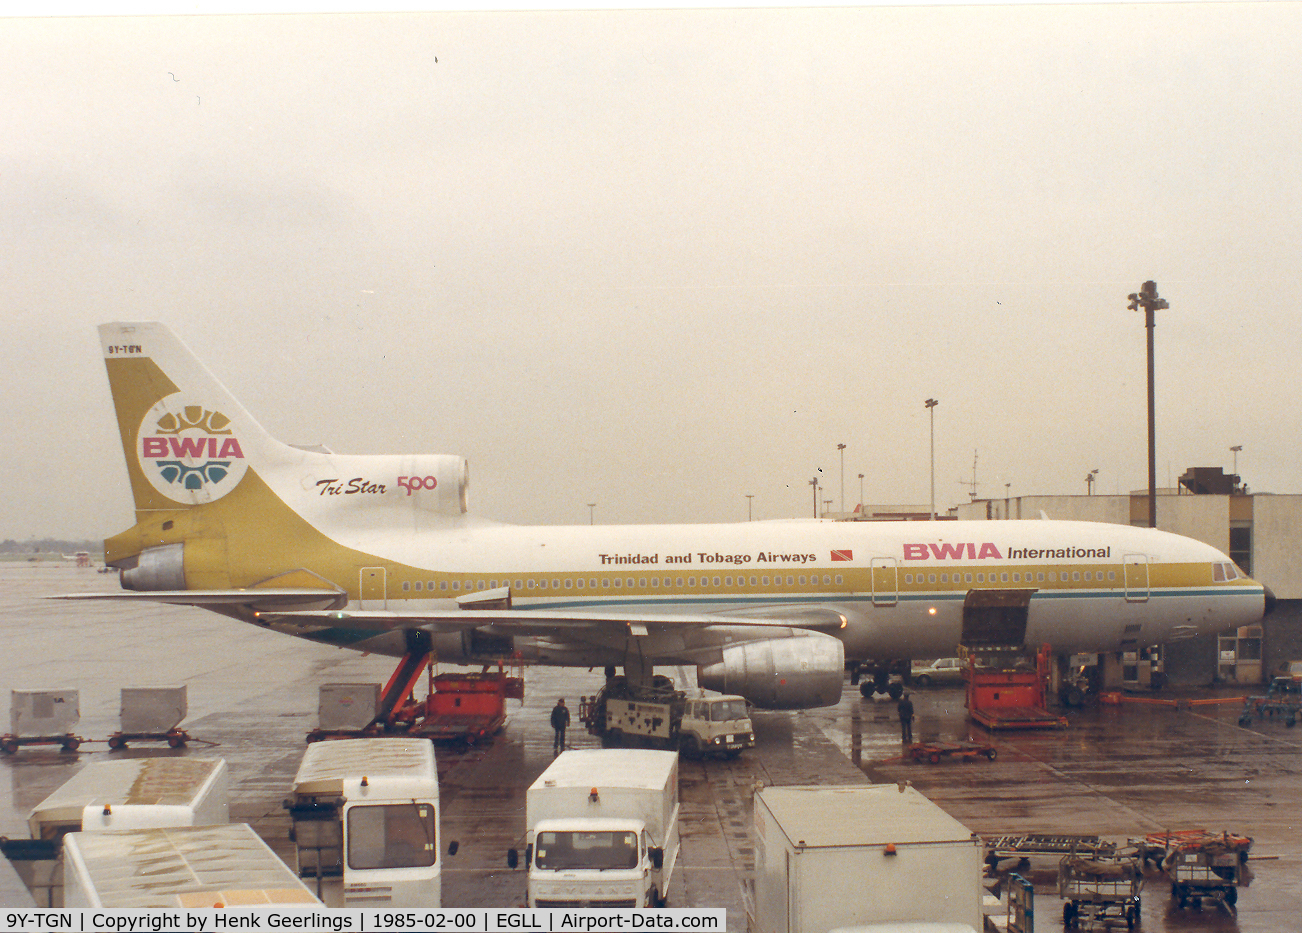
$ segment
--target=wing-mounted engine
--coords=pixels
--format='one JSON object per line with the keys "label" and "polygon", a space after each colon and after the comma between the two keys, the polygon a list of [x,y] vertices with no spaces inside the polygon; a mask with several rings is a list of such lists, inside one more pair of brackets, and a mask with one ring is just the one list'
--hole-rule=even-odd
{"label": "wing-mounted engine", "polygon": [[741,695],[758,708],[780,710],[803,709],[837,704],[841,695],[844,667],[844,647],[837,638],[818,633],[808,633],[792,637],[742,643],[725,648],[721,661],[698,668],[698,685],[721,693]]}
{"label": "wing-mounted engine", "polygon": [[393,526],[397,519],[395,514],[410,513],[418,526],[422,516],[460,516],[468,511],[468,464],[464,458],[453,455],[339,455],[331,453],[303,452],[294,464],[269,480],[274,489],[308,516],[348,520],[384,515],[383,522]]}

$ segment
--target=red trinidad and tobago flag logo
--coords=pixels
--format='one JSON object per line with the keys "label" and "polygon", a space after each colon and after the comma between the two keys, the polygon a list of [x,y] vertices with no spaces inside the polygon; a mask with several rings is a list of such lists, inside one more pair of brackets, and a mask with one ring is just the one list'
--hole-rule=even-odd
{"label": "red trinidad and tobago flag logo", "polygon": [[853,554],[851,549],[843,549],[841,550],[831,550],[831,561],[853,561]]}

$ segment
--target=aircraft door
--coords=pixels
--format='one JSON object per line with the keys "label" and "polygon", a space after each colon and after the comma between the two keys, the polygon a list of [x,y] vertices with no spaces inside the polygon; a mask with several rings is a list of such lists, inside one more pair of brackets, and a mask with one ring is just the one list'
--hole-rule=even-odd
{"label": "aircraft door", "polygon": [[872,590],[872,603],[876,606],[895,606],[898,601],[898,568],[895,558],[891,557],[875,558],[871,559],[870,575]]}
{"label": "aircraft door", "polygon": [[1146,602],[1149,597],[1149,575],[1148,556],[1140,554],[1126,554],[1123,559],[1125,591],[1126,602]]}
{"label": "aircraft door", "polygon": [[359,594],[360,608],[364,610],[383,610],[387,608],[387,572],[385,567],[365,567],[360,570]]}
{"label": "aircraft door", "polygon": [[1029,602],[1035,590],[1030,589],[1004,590],[973,590],[968,591],[964,602],[961,644],[968,646],[997,645],[1024,645],[1029,612]]}

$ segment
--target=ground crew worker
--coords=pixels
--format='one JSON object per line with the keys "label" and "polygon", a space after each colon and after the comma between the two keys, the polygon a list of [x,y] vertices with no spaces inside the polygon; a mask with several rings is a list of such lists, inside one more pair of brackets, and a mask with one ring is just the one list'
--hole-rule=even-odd
{"label": "ground crew worker", "polygon": [[566,707],[564,698],[560,698],[551,713],[550,721],[554,732],[553,754],[556,755],[565,748],[565,731],[570,721],[570,713]]}
{"label": "ground crew worker", "polygon": [[913,744],[912,729],[912,724],[914,713],[914,708],[908,693],[903,693],[897,708],[902,731],[902,740],[905,745]]}

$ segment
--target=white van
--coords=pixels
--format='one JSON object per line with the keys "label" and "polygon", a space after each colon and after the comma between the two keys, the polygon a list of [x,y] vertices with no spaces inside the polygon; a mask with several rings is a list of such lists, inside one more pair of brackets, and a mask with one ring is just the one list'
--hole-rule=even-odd
{"label": "white van", "polygon": [[315,880],[317,895],[330,907],[441,907],[441,860],[439,856],[439,791],[435,754],[431,740],[406,737],[325,741],[309,745],[296,776],[290,799],[284,801],[293,821],[291,838],[295,843],[299,876]]}

